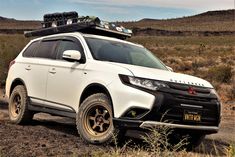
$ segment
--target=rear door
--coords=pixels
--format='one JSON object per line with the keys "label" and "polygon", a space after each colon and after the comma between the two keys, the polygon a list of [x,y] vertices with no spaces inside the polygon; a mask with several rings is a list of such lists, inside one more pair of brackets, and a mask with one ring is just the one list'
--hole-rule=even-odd
{"label": "rear door", "polygon": [[32,64],[28,64],[25,69],[28,71],[28,75],[27,77],[29,81],[28,82],[28,92],[32,102],[35,103],[42,104],[46,98],[46,88],[48,73],[48,71],[51,60],[55,59],[55,53],[57,41],[55,40],[47,40],[43,39],[45,40],[40,41],[39,47],[36,50],[33,56],[33,60],[35,60],[36,61]]}
{"label": "rear door", "polygon": [[[84,50],[81,43],[77,38],[71,37],[63,37],[58,44],[57,51],[56,60],[52,61],[50,67],[49,66],[47,85],[47,95],[48,105],[52,104],[56,107],[68,109],[68,108],[72,108],[78,105],[79,104],[75,104],[78,102],[78,95],[80,88],[79,88],[82,83],[83,77],[83,70],[85,66],[85,59]],[[65,50],[77,50],[81,52],[82,56],[82,62],[71,62],[63,60],[62,55]]]}

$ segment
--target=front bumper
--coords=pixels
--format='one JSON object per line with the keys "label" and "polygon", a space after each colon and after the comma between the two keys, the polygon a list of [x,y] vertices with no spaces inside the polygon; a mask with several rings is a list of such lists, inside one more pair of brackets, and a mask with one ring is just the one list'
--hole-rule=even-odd
{"label": "front bumper", "polygon": [[[173,129],[180,130],[193,131],[200,132],[206,134],[217,133],[219,129],[219,125],[221,117],[220,116],[221,105],[216,96],[212,94],[208,91],[204,89],[198,89],[198,95],[191,95],[186,91],[179,89],[175,89],[171,88],[170,90],[161,91],[152,93],[155,97],[155,101],[153,107],[149,110],[144,114],[142,114],[143,116],[135,118],[131,118],[126,116],[128,114],[124,114],[118,118],[114,118],[113,122],[116,127],[121,127],[125,129],[145,129],[151,127],[166,126]],[[201,117],[201,121],[184,121],[184,112],[186,111],[195,112],[200,113]],[[130,108],[127,112],[133,108]]]}

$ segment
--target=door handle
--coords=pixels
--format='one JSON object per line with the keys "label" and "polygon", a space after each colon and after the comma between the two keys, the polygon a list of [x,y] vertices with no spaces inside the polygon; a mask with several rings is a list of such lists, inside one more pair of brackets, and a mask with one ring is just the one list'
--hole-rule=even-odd
{"label": "door handle", "polygon": [[56,69],[55,68],[51,68],[49,71],[49,73],[54,74],[56,73]]}
{"label": "door handle", "polygon": [[29,71],[30,69],[31,71],[31,66],[29,65],[26,67],[24,68]]}

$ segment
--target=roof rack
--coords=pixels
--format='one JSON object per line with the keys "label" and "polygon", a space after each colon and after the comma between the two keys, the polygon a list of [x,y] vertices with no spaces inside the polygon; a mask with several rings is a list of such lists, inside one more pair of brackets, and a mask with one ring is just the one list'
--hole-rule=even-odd
{"label": "roof rack", "polygon": [[30,37],[43,36],[56,34],[60,33],[77,32],[99,35],[118,38],[121,39],[125,39],[131,37],[132,33],[132,31],[116,24],[103,21],[101,21],[98,17],[90,16],[83,16],[79,17],[77,13],[78,12],[63,12],[65,13],[60,13],[48,14],[44,15],[44,21],[42,22],[42,26],[43,28],[37,30],[29,31],[28,31],[24,33],[26,37]]}

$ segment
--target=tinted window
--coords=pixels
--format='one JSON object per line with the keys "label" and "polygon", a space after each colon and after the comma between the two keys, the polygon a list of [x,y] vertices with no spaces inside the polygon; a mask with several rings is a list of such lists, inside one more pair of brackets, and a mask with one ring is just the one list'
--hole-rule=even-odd
{"label": "tinted window", "polygon": [[76,42],[68,40],[64,40],[60,41],[58,48],[58,50],[56,58],[58,59],[62,59],[63,52],[67,50],[77,50],[81,52],[81,54],[83,54],[83,50],[82,45],[78,41]]}
{"label": "tinted window", "polygon": [[31,43],[26,49],[23,53],[23,56],[26,57],[33,57],[34,55],[35,50],[37,49],[39,45],[39,41],[38,41]]}
{"label": "tinted window", "polygon": [[130,44],[117,41],[106,40],[102,39],[85,37],[86,40],[92,54],[95,59],[98,60],[113,62],[128,64],[140,66],[165,70],[167,70],[166,66],[156,57],[149,51],[146,49],[142,47]]}
{"label": "tinted window", "polygon": [[49,41],[41,41],[40,45],[35,55],[35,57],[44,58],[56,59],[55,58],[55,49],[57,41],[51,40]]}

